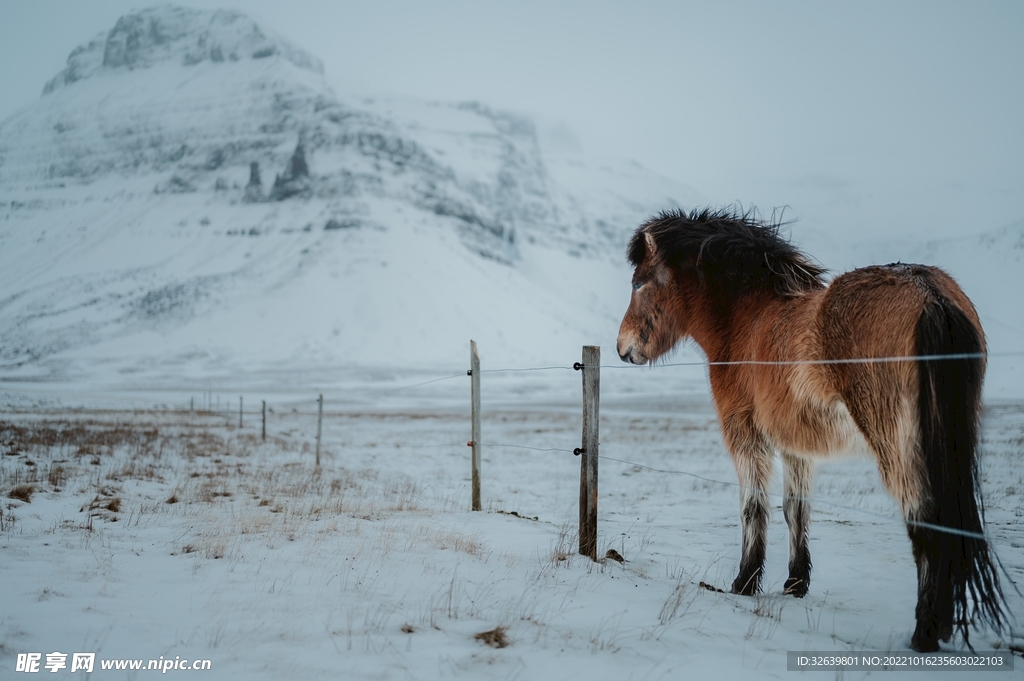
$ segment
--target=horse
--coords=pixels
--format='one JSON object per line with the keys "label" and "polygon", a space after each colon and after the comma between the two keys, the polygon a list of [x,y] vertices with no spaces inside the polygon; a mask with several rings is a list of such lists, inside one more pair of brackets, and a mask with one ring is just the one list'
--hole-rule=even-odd
{"label": "horse", "polygon": [[825,271],[781,236],[782,222],[761,219],[754,210],[702,209],[663,212],[636,228],[626,254],[634,269],[631,298],[616,341],[619,357],[633,364],[653,364],[683,340],[693,339],[707,356],[712,394],[721,430],[740,483],[742,552],[732,592],[751,596],[761,590],[770,506],[767,493],[778,451],[784,468],[783,513],[789,529],[789,574],[783,592],[801,598],[808,592],[812,564],[808,544],[811,494],[815,462],[860,447],[874,455],[882,481],[901,509],[917,566],[918,596],[911,647],[918,652],[935,651],[956,632],[970,648],[968,626],[973,620],[1002,632],[1008,608],[985,534],[977,449],[986,346],[978,313],[950,275],[933,266],[899,263],[855,269],[826,282]]}

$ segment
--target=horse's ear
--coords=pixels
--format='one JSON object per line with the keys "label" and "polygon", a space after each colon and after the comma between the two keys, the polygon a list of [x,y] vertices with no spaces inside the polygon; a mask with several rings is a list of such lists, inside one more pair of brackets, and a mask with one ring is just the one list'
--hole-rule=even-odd
{"label": "horse's ear", "polygon": [[666,284],[671,278],[671,273],[669,269],[661,259],[656,243],[655,239],[649,231],[645,231],[644,234],[646,250],[645,259],[653,269],[655,280],[662,285]]}
{"label": "horse's ear", "polygon": [[644,234],[646,249],[646,258],[654,258],[657,256],[658,252],[655,240],[653,236],[649,231],[645,231]]}

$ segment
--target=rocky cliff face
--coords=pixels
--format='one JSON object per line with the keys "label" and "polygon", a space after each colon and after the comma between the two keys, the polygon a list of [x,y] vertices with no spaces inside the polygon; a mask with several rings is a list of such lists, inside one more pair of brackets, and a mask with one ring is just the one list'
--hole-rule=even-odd
{"label": "rocky cliff face", "polygon": [[435,107],[449,133],[442,144],[456,144],[470,155],[454,164],[445,148],[419,140],[439,132],[414,123],[404,126],[369,107],[342,102],[324,82],[321,62],[237,12],[192,10],[173,6],[145,10],[122,17],[111,31],[72,51],[66,68],[47,84],[41,102],[0,126],[0,185],[59,188],[68,184],[86,184],[108,176],[151,176],[155,192],[178,193],[221,191],[228,202],[239,198],[239,171],[257,163],[266,176],[278,178],[262,194],[248,193],[248,200],[276,201],[320,198],[344,213],[343,204],[367,196],[386,197],[454,221],[469,246],[483,255],[508,262],[515,260],[518,231],[556,232],[560,218],[530,122],[477,104],[441,105]]}
{"label": "rocky cliff face", "polygon": [[[108,32],[75,49],[36,103],[0,124],[0,362],[19,368],[78,348],[97,347],[157,330],[171,354],[218,343],[236,351],[241,340],[229,340],[226,316],[241,314],[249,327],[280,326],[291,330],[275,347],[321,347],[324,353],[390,352],[406,341],[401,314],[422,316],[419,343],[456,331],[460,339],[474,327],[432,309],[453,296],[488,295],[477,307],[496,309],[473,324],[493,327],[499,337],[514,308],[519,330],[594,327],[594,302],[575,301],[575,313],[556,312],[576,297],[593,297],[593,281],[552,279],[544,270],[581,258],[619,264],[626,235],[648,213],[689,199],[685,190],[636,168],[593,171],[567,186],[554,178],[531,120],[474,103],[432,103],[337,96],[326,83],[320,61],[241,13],[166,6],[127,14]],[[292,316],[297,308],[292,297],[326,296],[323,279],[344,283],[342,296],[328,296],[328,323]],[[363,271],[369,262],[397,262],[408,255],[407,266],[378,282],[379,271]],[[395,305],[399,291],[414,291],[414,310]],[[268,296],[279,296],[280,314],[267,311]],[[567,177],[578,177],[583,166],[574,162]],[[618,310],[598,313],[605,324]],[[151,352],[144,343],[126,354]],[[389,330],[367,336],[370,327]]]}
{"label": "rocky cliff face", "polygon": [[283,38],[268,32],[240,12],[228,10],[201,11],[180,7],[166,6],[146,9],[121,17],[113,28],[72,51],[68,58],[67,67],[55,76],[44,88],[44,94],[96,74],[124,69],[149,68],[161,63],[179,63],[188,67],[203,62],[234,62],[280,56],[300,68],[322,75],[324,67],[319,60],[292,45]]}

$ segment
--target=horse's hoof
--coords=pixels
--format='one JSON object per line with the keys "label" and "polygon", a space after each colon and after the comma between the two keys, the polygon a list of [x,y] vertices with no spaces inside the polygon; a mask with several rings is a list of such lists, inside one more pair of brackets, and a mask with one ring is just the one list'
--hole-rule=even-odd
{"label": "horse's hoof", "polygon": [[791,595],[797,598],[802,598],[807,594],[809,587],[809,582],[805,579],[791,577],[786,580],[784,587],[784,594]]}
{"label": "horse's hoof", "polygon": [[935,652],[939,650],[938,639],[932,634],[922,634],[918,628],[915,632],[911,640],[911,648],[916,651],[922,653],[931,652]]}
{"label": "horse's hoof", "polygon": [[757,576],[745,577],[741,575],[734,580],[731,591],[735,594],[747,596],[754,596],[759,590],[759,581]]}

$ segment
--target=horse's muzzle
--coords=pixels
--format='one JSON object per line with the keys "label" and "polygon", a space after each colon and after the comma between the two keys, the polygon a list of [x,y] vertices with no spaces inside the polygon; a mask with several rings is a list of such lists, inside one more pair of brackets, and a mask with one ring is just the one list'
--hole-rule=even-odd
{"label": "horse's muzzle", "polygon": [[619,356],[622,361],[629,363],[640,365],[647,363],[647,358],[643,356],[643,354],[636,350],[633,345],[628,345],[624,351],[621,345],[617,344],[617,351]]}

